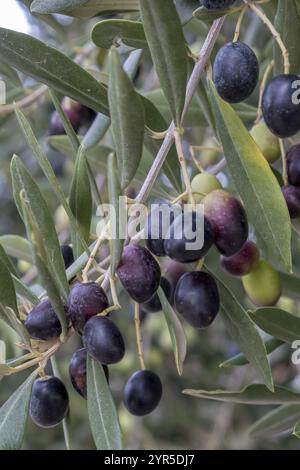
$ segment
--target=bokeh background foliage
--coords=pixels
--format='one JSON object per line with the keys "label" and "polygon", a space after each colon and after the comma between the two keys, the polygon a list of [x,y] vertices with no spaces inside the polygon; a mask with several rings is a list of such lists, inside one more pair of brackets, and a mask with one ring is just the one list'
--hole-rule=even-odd
{"label": "bokeh background foliage", "polygon": [[[194,65],[186,44],[193,53],[198,54],[217,15],[199,8],[199,0],[175,0],[179,21],[172,1],[152,0],[152,16],[147,0],[24,0],[19,2],[26,13],[31,32],[29,36],[0,27],[0,73],[7,85],[7,104],[0,107],[0,245],[1,311],[0,339],[6,342],[6,358],[19,358],[22,352],[15,342],[28,342],[28,335],[21,322],[24,299],[35,305],[44,288],[49,293],[64,326],[62,299],[67,297],[70,279],[85,265],[86,252],[96,225],[95,207],[102,201],[114,200],[129,183],[132,195],[139,193],[162,141],[152,139],[151,134],[164,132],[173,118],[178,124],[184,107],[187,80]],[[267,165],[259,148],[254,147],[248,133],[256,117],[259,90],[245,103],[230,107],[220,100],[212,83],[202,79],[184,119],[184,149],[189,159],[191,173],[197,172],[189,151],[189,144],[215,146],[216,127],[229,165],[218,175],[223,185],[242,197],[252,224],[252,233],[262,253],[281,273],[283,296],[273,309],[258,309],[246,298],[240,282],[225,276],[219,266],[219,258],[214,251],[207,258],[205,267],[217,277],[222,300],[221,316],[208,331],[195,331],[184,323],[188,352],[185,359],[185,341],[181,324],[160,293],[165,315],[148,315],[142,326],[147,366],[160,374],[164,389],[163,401],[155,412],[142,420],[130,416],[122,403],[122,390],[129,375],[138,368],[132,307],[125,294],[120,295],[122,310],[112,315],[126,337],[127,352],[124,361],[110,368],[110,387],[118,414],[125,448],[138,449],[297,448],[299,431],[300,408],[298,368],[291,361],[291,343],[300,338],[299,302],[299,224],[290,222],[275,189],[281,164]],[[89,405],[72,391],[68,376],[69,361],[74,350],[80,347],[80,338],[73,336],[59,351],[49,368],[61,374],[70,393],[70,415],[67,420],[72,448],[120,447],[119,428],[111,395],[105,381],[93,363],[89,363],[90,389]],[[22,372],[1,379],[0,446],[8,448],[21,446],[34,373]],[[300,1],[271,0],[259,6],[275,25],[288,49],[293,73],[300,74],[298,43],[300,27]],[[272,37],[259,18],[248,12],[242,24],[241,39],[253,48],[259,60],[262,75],[273,57],[277,74],[282,70],[282,59]],[[181,190],[180,170],[175,149],[171,149],[151,193],[151,199],[174,199]],[[62,426],[42,432],[28,419],[22,448],[66,448]],[[83,122],[76,134],[59,104],[65,95],[97,112],[94,122]],[[241,5],[239,1],[226,13],[226,20],[212,53],[212,59],[220,46],[232,39]],[[72,242],[77,262],[65,273],[58,243]],[[55,108],[61,116],[68,135],[49,135],[50,117]],[[100,393],[107,405],[102,426],[87,417],[103,413],[91,397]],[[219,153],[203,150],[198,157],[203,167],[209,168],[220,160]],[[113,267],[117,265],[122,247],[115,243],[111,248]],[[246,165],[254,169],[248,182],[241,168]],[[0,376],[5,375],[10,364],[0,366]],[[103,424],[108,431],[109,441],[104,443]],[[188,389],[197,399],[181,393]],[[104,259],[109,249],[104,246],[101,255]]]}

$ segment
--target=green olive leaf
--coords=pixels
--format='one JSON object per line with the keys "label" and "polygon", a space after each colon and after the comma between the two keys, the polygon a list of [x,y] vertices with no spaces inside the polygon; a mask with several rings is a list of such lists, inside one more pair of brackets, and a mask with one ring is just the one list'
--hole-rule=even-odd
{"label": "green olive leaf", "polygon": [[73,9],[81,6],[88,2],[88,0],[33,0],[30,9],[32,13],[46,14],[53,13],[59,13],[63,12],[68,9]]}
{"label": "green olive leaf", "polygon": [[300,404],[300,394],[286,388],[278,386],[274,386],[274,392],[270,391],[267,387],[261,384],[248,385],[242,389],[237,391],[225,390],[216,390],[212,391],[200,390],[192,390],[188,389],[183,391],[184,394],[190,395],[198,398],[202,398],[230,403],[235,403],[253,405],[263,405]]}
{"label": "green olive leaf", "polygon": [[[290,73],[298,75],[300,72],[300,60],[298,43],[300,23],[300,15],[299,4],[297,4],[297,0],[291,0],[288,2],[285,0],[278,0],[277,13],[276,13],[274,26],[280,35],[283,42],[289,53],[290,67]],[[274,42],[275,75],[283,73],[283,62],[282,53],[275,40]]]}
{"label": "green olive leaf", "polygon": [[139,49],[140,48],[147,47],[147,43],[142,23],[137,21],[118,19],[111,19],[107,20],[104,20],[96,24],[93,29],[91,34],[91,38],[95,45],[104,49],[108,49],[120,41],[127,46]]}
{"label": "green olive leaf", "polygon": [[98,112],[108,114],[108,110],[107,93],[106,88],[102,85],[81,67],[62,53],[39,40],[26,34],[17,32],[4,28],[0,28],[0,60],[42,83],[44,83],[60,93],[70,97],[93,109]]}
{"label": "green olive leaf", "polygon": [[145,119],[144,114],[144,110],[140,96],[136,92],[131,80],[123,69],[118,51],[114,47],[110,53],[110,70],[109,87],[108,92],[113,136],[115,144],[119,170],[120,174],[120,181],[122,189],[126,188],[133,178],[136,172],[140,162],[142,154],[144,134],[144,125]]}
{"label": "green olive leaf", "polygon": [[0,303],[2,306],[11,308],[15,312],[17,316],[19,316],[16,295],[14,284],[9,266],[10,266],[10,261],[5,252],[2,246],[0,244],[0,282],[1,286],[0,293]]}
{"label": "green olive leaf", "polygon": [[47,264],[59,286],[62,295],[66,300],[69,290],[69,285],[66,276],[64,263],[56,231],[49,209],[43,197],[41,192],[28,171],[25,167],[20,158],[15,155],[12,160],[11,165],[11,171],[13,186],[13,191],[14,197],[20,216],[24,218],[22,202],[21,201],[21,193],[24,192],[24,195],[29,205],[35,221],[35,225],[38,227],[43,243],[47,248],[46,252],[47,260]]}
{"label": "green olive leaf", "polygon": [[[97,15],[101,15],[109,13],[137,11],[139,11],[139,0],[84,0],[86,1],[77,0],[81,2],[78,6],[74,5],[64,9],[63,11],[58,10],[63,14],[78,18],[84,19],[91,18]],[[54,13],[51,0],[47,0],[48,6],[50,3],[49,10]],[[45,8],[41,5],[44,3],[44,0],[39,0],[39,8]],[[56,0],[55,4],[59,6],[55,7],[60,9],[60,0]]]}
{"label": "green olive leaf", "polygon": [[[69,202],[70,207],[79,227],[80,232],[83,236],[78,236],[78,231],[72,231],[72,242],[75,259],[79,257],[85,249],[89,241],[93,207],[90,183],[87,166],[86,157],[84,149],[80,147],[76,161],[75,170],[73,176],[71,187]],[[82,237],[85,243],[82,245]]]}
{"label": "green olive leaf", "polygon": [[260,308],[250,313],[252,320],[263,330],[269,334],[285,342],[290,343],[300,338],[300,318],[296,317],[290,313],[278,308],[267,307],[265,308]]}
{"label": "green olive leaf", "polygon": [[300,409],[299,405],[284,405],[277,408],[266,414],[260,419],[253,424],[249,430],[249,435],[254,438],[278,434],[292,429],[295,424],[300,418]]}
{"label": "green olive leaf", "polygon": [[31,250],[30,243],[24,238],[20,236],[16,235],[2,235],[0,238],[0,245],[2,245],[8,255],[13,257],[19,260],[23,260],[31,264],[33,263]]}
{"label": "green olive leaf", "polygon": [[34,371],[27,379],[10,397],[0,409],[0,450],[19,450],[22,445],[29,409],[32,388],[34,380],[36,379],[37,371]]}
{"label": "green olive leaf", "polygon": [[236,187],[244,203],[247,214],[265,245],[268,254],[272,260],[277,260],[286,270],[291,271],[291,225],[289,213],[279,185],[269,165],[244,125],[232,107],[220,98],[212,81],[208,80],[211,100],[216,120],[216,125],[220,140],[223,146],[228,166]]}
{"label": "green olive leaf", "polygon": [[[109,200],[114,209],[115,213],[115,227],[122,230],[123,225],[120,216],[120,210],[126,209],[120,207],[120,197],[122,196],[122,192],[120,184],[118,177],[118,173],[116,159],[114,152],[108,156],[108,176],[107,174],[108,184]],[[111,237],[110,242],[110,254],[111,258],[110,262],[111,276],[114,276],[116,268],[118,267],[122,255],[125,239],[120,237],[119,234],[115,234],[116,236]],[[125,221],[126,224],[126,218]]]}
{"label": "green olive leaf", "polygon": [[87,359],[87,398],[89,419],[94,440],[97,450],[122,450],[121,432],[116,409],[106,378],[103,368],[101,365],[88,356]]}
{"label": "green olive leaf", "polygon": [[168,101],[172,112],[173,117],[177,126],[181,125],[181,117],[185,101],[188,67],[186,44],[180,20],[175,6],[173,0],[140,0],[141,15],[147,40],[155,67],[163,90]]}
{"label": "green olive leaf", "polygon": [[234,7],[221,9],[211,10],[208,9],[203,6],[202,6],[198,8],[193,12],[193,15],[196,19],[207,22],[208,21],[213,21],[226,15],[234,14],[235,13],[241,11],[241,7]]}
{"label": "green olive leaf", "polygon": [[185,333],[182,325],[177,315],[168,301],[163,290],[159,286],[158,294],[169,331],[172,343],[178,374],[182,376],[183,370],[183,364],[186,356],[187,350],[187,343]]}

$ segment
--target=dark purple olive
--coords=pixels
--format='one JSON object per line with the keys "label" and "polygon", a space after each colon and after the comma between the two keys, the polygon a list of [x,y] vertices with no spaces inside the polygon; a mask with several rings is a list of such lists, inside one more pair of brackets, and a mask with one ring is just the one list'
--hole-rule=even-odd
{"label": "dark purple olive", "polygon": [[224,190],[214,190],[203,199],[205,216],[208,219],[212,226],[214,231],[214,242],[220,253],[226,256],[232,256],[240,250],[248,238],[248,225],[246,213],[242,205],[239,200],[235,198],[228,192]]}
{"label": "dark purple olive", "polygon": [[56,377],[48,377],[44,379],[37,379],[33,385],[30,406],[30,415],[33,421],[39,426],[45,428],[53,427],[59,424],[66,417],[69,407],[69,399],[67,390],[62,381]]}
{"label": "dark purple olive", "polygon": [[280,138],[286,138],[295,135],[300,129],[300,111],[299,88],[299,77],[296,75],[282,74],[272,79],[265,89],[262,102],[262,109],[265,122],[271,131]]}
{"label": "dark purple olive", "polygon": [[62,245],[61,248],[61,250],[65,266],[66,270],[67,269],[74,263],[74,256],[72,247],[71,247],[68,245]]}
{"label": "dark purple olive", "polygon": [[220,300],[217,285],[214,279],[207,273],[196,271],[198,272],[190,272],[183,275],[178,282],[174,295],[176,311],[190,324],[195,328],[206,328],[213,322],[220,308]]}
{"label": "dark purple olive", "polygon": [[298,187],[290,185],[285,185],[282,189],[283,194],[288,208],[291,219],[295,219],[300,217],[300,187]]}
{"label": "dark purple olive", "polygon": [[233,276],[244,276],[250,273],[253,269],[259,260],[259,253],[258,249],[254,243],[248,240],[244,245],[239,252],[229,257],[221,256],[221,265],[225,271]]}
{"label": "dark purple olive", "polygon": [[213,67],[213,80],[220,96],[226,101],[230,103],[237,103],[245,100],[252,94],[258,82],[259,74],[259,65],[255,54],[251,48],[244,43],[240,42],[232,42],[224,45],[217,53]]}
{"label": "dark purple olive", "polygon": [[142,370],[136,372],[131,376],[126,385],[124,391],[124,403],[128,411],[135,416],[143,416],[152,412],[158,405],[162,396],[162,385],[159,377],[153,372],[149,370]]}
{"label": "dark purple olive", "polygon": [[[60,322],[51,304],[49,299],[46,299],[33,308],[27,317],[25,321],[25,325],[31,337],[32,338],[38,340],[50,340],[59,337],[62,331]],[[68,315],[66,306],[65,308],[66,317]]]}
{"label": "dark purple olive", "polygon": [[292,146],[289,150],[286,155],[287,165],[288,180],[291,185],[296,186],[300,186],[300,144],[299,144]]}
{"label": "dark purple olive", "polygon": [[96,316],[90,319],[85,325],[83,333],[83,342],[88,354],[94,359],[103,364],[109,365],[121,361],[125,353],[125,347],[123,338],[119,329],[109,318]]}
{"label": "dark purple olive", "polygon": [[71,291],[68,300],[68,308],[70,316],[74,329],[80,334],[81,334],[86,323],[90,318],[102,312],[110,306],[106,295],[103,289],[95,282],[89,282],[87,283],[77,283]]}
{"label": "dark purple olive", "polygon": [[205,256],[211,247],[214,241],[214,234],[213,229],[209,221],[204,217],[202,215],[195,212],[191,213],[184,212],[183,214],[179,215],[171,226],[164,244],[166,254],[172,259],[183,263],[194,262]]}
{"label": "dark purple olive", "polygon": [[[153,297],[148,301],[146,302],[141,305],[143,310],[150,313],[154,313],[158,312],[162,310],[162,306],[159,298],[158,293],[155,293]],[[165,294],[166,298],[170,301],[172,293],[172,287],[170,282],[165,277],[161,277],[160,287],[161,287]]]}
{"label": "dark purple olive", "polygon": [[158,289],[161,277],[161,273],[159,265],[148,249],[135,244],[131,244],[125,247],[121,261],[117,269],[118,276],[123,286],[131,298],[137,302],[142,303],[150,300],[157,290]]}
{"label": "dark purple olive", "polygon": [[179,205],[159,204],[154,206],[149,215],[145,226],[146,240],[145,242],[148,249],[155,255],[160,257],[162,256],[166,256],[164,244],[166,235],[170,227],[174,220],[182,211],[181,207]]}
{"label": "dark purple olive", "polygon": [[[87,353],[85,347],[76,351],[73,355],[71,359],[69,369],[69,373],[72,384],[74,388],[83,398],[87,399]],[[109,381],[109,373],[107,365],[102,365],[106,376],[107,382]]]}
{"label": "dark purple olive", "polygon": [[[63,135],[66,133],[63,124],[57,111],[54,111],[51,116],[50,121],[49,135]],[[72,109],[64,109],[65,114],[66,114],[69,119],[74,130],[77,132],[81,124],[81,119],[80,114],[76,111]]]}

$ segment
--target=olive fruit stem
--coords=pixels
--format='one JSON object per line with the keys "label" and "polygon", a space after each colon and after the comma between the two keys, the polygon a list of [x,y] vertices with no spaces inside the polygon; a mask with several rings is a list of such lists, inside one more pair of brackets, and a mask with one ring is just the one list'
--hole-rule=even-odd
{"label": "olive fruit stem", "polygon": [[136,338],[138,354],[139,359],[140,363],[141,369],[144,370],[146,369],[144,359],[144,355],[142,339],[141,331],[140,314],[140,306],[136,301],[134,305],[135,311],[135,317],[134,315],[135,320]]}
{"label": "olive fruit stem", "polygon": [[237,42],[239,40],[240,32],[241,27],[243,19],[248,8],[246,4],[242,9],[237,22],[235,31],[234,35],[233,42]]}
{"label": "olive fruit stem", "polygon": [[267,27],[270,31],[278,45],[281,50],[283,58],[284,66],[284,72],[285,74],[289,74],[290,68],[289,53],[282,40],[280,35],[272,23],[262,10],[259,8],[253,3],[248,0],[243,0],[246,5],[258,16]]}
{"label": "olive fruit stem", "polygon": [[183,199],[187,197],[188,195],[188,194],[186,191],[182,193],[177,197],[173,200],[171,202],[172,206],[173,205],[179,202]]}
{"label": "olive fruit stem", "polygon": [[98,238],[85,266],[82,272],[82,277],[84,282],[88,282],[88,272],[91,266],[94,262],[96,255],[100,247],[102,242],[106,239],[107,235],[107,231],[109,227],[110,223],[109,221],[103,228],[102,232]]}
{"label": "olive fruit stem", "polygon": [[116,286],[116,281],[114,278],[110,277],[110,287],[113,304],[117,307],[117,305],[119,310],[121,308],[120,303],[118,297]]}
{"label": "olive fruit stem", "polygon": [[262,111],[262,104],[264,91],[266,86],[269,75],[274,66],[274,60],[272,60],[265,70],[262,81],[260,86],[259,97],[259,101],[257,115],[256,119],[254,123],[254,124],[258,124],[261,119],[263,114]]}
{"label": "olive fruit stem", "polygon": [[284,183],[284,185],[287,185],[288,183],[287,164],[286,157],[286,153],[283,139],[279,139],[280,148],[281,152],[282,164],[282,175]]}
{"label": "olive fruit stem", "polygon": [[181,137],[181,133],[179,129],[175,129],[174,131],[175,143],[179,161],[182,171],[182,173],[186,190],[189,200],[189,202],[192,206],[194,210],[196,206],[196,205],[191,186],[191,183],[186,163],[185,157],[183,151]]}

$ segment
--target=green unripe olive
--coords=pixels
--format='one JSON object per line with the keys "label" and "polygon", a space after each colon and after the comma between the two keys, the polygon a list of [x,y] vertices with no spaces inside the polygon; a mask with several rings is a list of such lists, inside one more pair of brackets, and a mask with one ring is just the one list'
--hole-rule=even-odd
{"label": "green unripe olive", "polygon": [[269,163],[273,163],[280,158],[281,152],[280,150],[279,139],[273,134],[271,132],[263,121],[261,121],[253,127],[250,133],[256,143],[260,148],[265,158]]}
{"label": "green unripe olive", "polygon": [[245,291],[254,304],[261,306],[271,306],[275,305],[281,296],[282,288],[279,273],[267,262],[263,260],[260,260],[251,273],[243,277],[242,280]]}
{"label": "green unripe olive", "polygon": [[194,196],[195,202],[199,203],[205,196],[214,190],[218,189],[222,189],[221,183],[219,181],[216,176],[207,172],[197,174],[191,181],[191,186]]}

